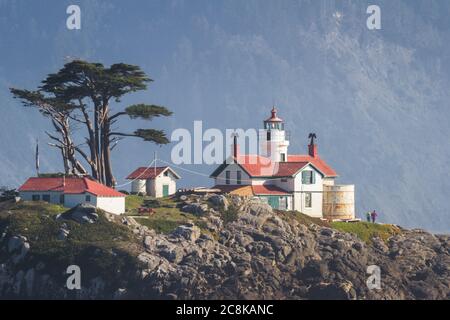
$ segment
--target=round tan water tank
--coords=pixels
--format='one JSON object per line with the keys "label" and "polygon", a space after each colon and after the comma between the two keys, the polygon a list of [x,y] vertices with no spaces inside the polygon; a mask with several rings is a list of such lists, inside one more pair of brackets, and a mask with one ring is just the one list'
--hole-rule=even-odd
{"label": "round tan water tank", "polygon": [[331,220],[340,220],[338,219],[346,220],[355,219],[355,206],[354,185],[324,185],[323,200],[323,218]]}
{"label": "round tan water tank", "polygon": [[140,179],[132,181],[131,188],[131,192],[134,194],[142,193],[146,193],[146,180]]}

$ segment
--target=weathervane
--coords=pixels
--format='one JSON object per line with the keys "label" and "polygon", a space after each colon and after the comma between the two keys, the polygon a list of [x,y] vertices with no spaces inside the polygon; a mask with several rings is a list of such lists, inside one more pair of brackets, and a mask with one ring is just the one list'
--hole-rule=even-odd
{"label": "weathervane", "polygon": [[310,141],[310,145],[314,145],[314,139],[318,138],[317,137],[315,133],[310,133],[308,137],[308,138],[312,139]]}

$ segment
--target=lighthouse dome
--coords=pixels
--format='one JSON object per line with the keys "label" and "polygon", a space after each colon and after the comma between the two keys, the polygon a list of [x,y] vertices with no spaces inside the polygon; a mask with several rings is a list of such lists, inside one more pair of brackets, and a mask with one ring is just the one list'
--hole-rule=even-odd
{"label": "lighthouse dome", "polygon": [[271,111],[271,115],[267,120],[266,118],[265,122],[283,122],[283,120],[277,116],[277,110],[275,106],[274,105]]}
{"label": "lighthouse dome", "polygon": [[284,121],[280,118],[277,115],[277,110],[275,106],[273,106],[271,111],[271,115],[268,119],[264,120],[264,129],[268,129],[271,130],[275,129],[280,130],[284,130]]}

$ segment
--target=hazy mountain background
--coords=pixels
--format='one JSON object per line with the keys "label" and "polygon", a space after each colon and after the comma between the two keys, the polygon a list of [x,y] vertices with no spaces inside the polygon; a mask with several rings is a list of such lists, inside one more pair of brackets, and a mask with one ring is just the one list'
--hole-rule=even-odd
{"label": "hazy mountain background", "polygon": [[[231,128],[259,127],[274,102],[291,133],[291,153],[306,153],[307,133],[317,132],[319,152],[339,173],[341,183],[356,183],[358,215],[369,209],[378,209],[382,221],[450,233],[449,195],[450,117],[450,1],[399,1],[260,1],[256,0],[198,1],[77,1],[82,11],[82,30],[72,32],[66,28],[66,8],[72,1],[26,1],[0,0],[0,185],[17,186],[35,172],[33,154],[36,136],[41,138],[41,171],[60,171],[61,162],[56,151],[46,145],[44,130],[52,128],[35,110],[22,108],[9,94],[8,87],[34,88],[45,75],[59,69],[67,56],[108,63],[123,62],[140,65],[155,81],[146,92],[133,95],[123,101],[123,105],[136,102],[149,102],[165,105],[175,112],[171,119],[161,119],[149,124],[170,131],[180,127],[192,129],[193,121],[203,119],[204,127]],[[130,138],[115,150],[115,171],[120,183],[125,183],[124,177],[137,166],[150,162],[156,149],[160,158],[170,161],[170,145],[161,148]],[[368,4],[377,4],[381,7],[382,30],[370,31],[366,26]],[[185,186],[212,184],[208,178],[179,170]],[[184,166],[207,175],[213,169],[205,166]],[[135,122],[123,122],[123,127],[138,128]]]}

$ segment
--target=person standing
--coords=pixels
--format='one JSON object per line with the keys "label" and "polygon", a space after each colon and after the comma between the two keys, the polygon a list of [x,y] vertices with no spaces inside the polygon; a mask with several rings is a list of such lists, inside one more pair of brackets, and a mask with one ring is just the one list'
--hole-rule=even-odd
{"label": "person standing", "polygon": [[371,214],[371,218],[373,223],[375,223],[376,219],[378,215],[376,211],[374,209]]}
{"label": "person standing", "polygon": [[372,212],[368,211],[367,210],[366,217],[367,222],[371,222],[371,213]]}

